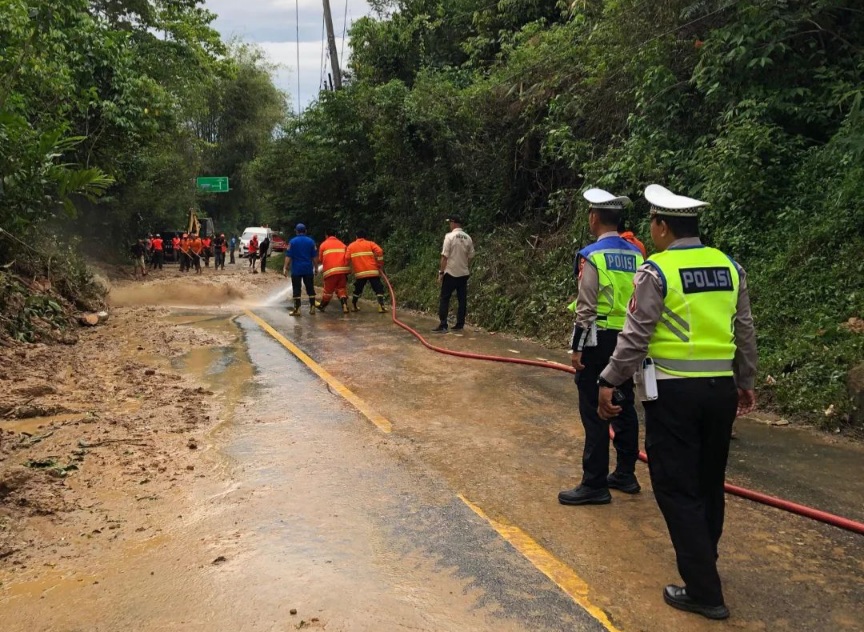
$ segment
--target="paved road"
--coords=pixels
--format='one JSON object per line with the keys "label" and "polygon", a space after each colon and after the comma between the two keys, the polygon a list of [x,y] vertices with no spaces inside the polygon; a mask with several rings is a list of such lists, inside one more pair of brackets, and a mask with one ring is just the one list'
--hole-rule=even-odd
{"label": "paved road", "polygon": [[[560,507],[555,495],[578,480],[581,437],[572,378],[553,371],[452,359],[426,351],[383,316],[366,311],[348,318],[328,313],[291,319],[282,308],[259,308],[235,318],[246,343],[187,357],[187,368],[205,374],[217,393],[234,392],[239,378],[243,396],[224,408],[234,413],[210,437],[213,468],[190,489],[192,500],[160,535],[113,551],[110,558],[93,561],[93,582],[46,576],[43,585],[22,587],[14,619],[0,622],[1,630],[266,632],[298,629],[464,631],[714,631],[720,625],[740,630],[864,630],[864,538],[737,499],[730,499],[720,562],[733,619],[722,625],[670,609],[661,602],[661,586],[677,579],[671,547],[643,465],[637,472],[645,490],[637,497],[617,495],[608,507]],[[860,469],[864,452],[803,433],[742,423],[733,450],[731,478],[758,489],[858,517],[864,489]],[[474,351],[566,361],[565,354],[484,333],[439,338],[441,344]],[[223,312],[211,316],[218,330],[229,316]],[[309,355],[303,363],[286,346]],[[417,325],[430,329],[433,322],[417,318]]]}

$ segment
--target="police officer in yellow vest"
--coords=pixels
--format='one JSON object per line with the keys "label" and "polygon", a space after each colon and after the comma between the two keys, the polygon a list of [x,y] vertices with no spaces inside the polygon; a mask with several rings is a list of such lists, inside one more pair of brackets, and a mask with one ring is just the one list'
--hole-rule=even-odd
{"label": "police officer in yellow vest", "polygon": [[756,340],[744,270],[721,251],[703,245],[699,238],[698,212],[707,203],[677,195],[657,184],[646,187],[645,196],[652,208],[651,235],[658,251],[636,274],[634,293],[625,325],[612,358],[599,379],[599,413],[606,419],[621,413],[613,401],[614,389],[627,381],[641,366],[646,416],[646,446],[653,489],[670,534],[684,586],[667,585],[663,596],[668,605],[713,619],[729,617],[716,564],[724,519],[724,482],[732,425],[736,415],[746,414],[755,407]]}
{"label": "police officer in yellow vest", "polygon": [[618,235],[617,228],[624,208],[631,200],[599,189],[590,189],[583,194],[589,205],[589,228],[598,241],[579,251],[576,257],[575,272],[579,279],[579,291],[576,303],[576,320],[571,341],[573,367],[577,370],[576,383],[579,394],[579,411],[585,434],[581,483],[576,488],[559,492],[559,503],[570,505],[603,504],[611,502],[610,487],[633,495],[641,490],[634,473],[638,452],[638,420],[634,404],[632,380],[623,380],[620,391],[623,398],[621,409],[610,421],[615,432],[614,446],[618,455],[614,473],[609,474],[609,423],[598,415],[598,397],[597,380],[614,350],[619,332],[623,329],[628,303],[632,294],[634,275],[643,262],[641,250]]}

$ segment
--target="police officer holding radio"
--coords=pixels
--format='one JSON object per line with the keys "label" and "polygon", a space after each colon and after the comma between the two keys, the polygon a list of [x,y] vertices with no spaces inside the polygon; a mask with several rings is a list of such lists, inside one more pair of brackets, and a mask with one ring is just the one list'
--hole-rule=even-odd
{"label": "police officer holding radio", "polygon": [[644,196],[651,205],[651,236],[658,250],[635,276],[635,288],[626,322],[613,355],[599,379],[599,415],[611,419],[623,411],[613,401],[614,389],[626,383],[642,367],[649,367],[644,372],[647,453],[652,487],[670,534],[684,586],[666,585],[664,599],[668,605],[716,620],[729,617],[716,564],[724,519],[724,482],[732,425],[736,415],[747,414],[755,407],[756,344],[745,271],[721,251],[703,245],[699,238],[699,211],[708,203],[675,194],[658,184],[647,186]]}
{"label": "police officer holding radio", "polygon": [[579,279],[579,293],[575,304],[576,318],[571,344],[573,366],[577,370],[576,383],[579,394],[579,410],[585,433],[582,483],[573,489],[559,492],[559,503],[570,505],[605,504],[611,502],[609,487],[630,494],[638,493],[641,489],[634,472],[638,453],[638,419],[634,404],[633,384],[631,379],[622,380],[618,393],[621,406],[616,414],[610,417],[615,434],[614,445],[617,455],[617,464],[614,472],[609,475],[609,422],[599,416],[597,380],[601,371],[607,365],[625,321],[627,306],[633,290],[633,277],[644,259],[639,248],[620,237],[617,231],[623,209],[631,200],[599,189],[590,189],[583,194],[590,206],[588,215],[590,231],[598,239],[595,243],[579,251],[576,257],[574,272]]}

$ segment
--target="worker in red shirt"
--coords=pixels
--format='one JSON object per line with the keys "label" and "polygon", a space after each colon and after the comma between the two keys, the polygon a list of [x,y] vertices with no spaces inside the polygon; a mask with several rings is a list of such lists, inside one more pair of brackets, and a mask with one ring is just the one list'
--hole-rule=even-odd
{"label": "worker in red shirt", "polygon": [[206,236],[202,238],[202,254],[205,263],[205,267],[209,267],[210,262],[210,258],[212,254],[212,241],[210,236]]}
{"label": "worker in red shirt", "polygon": [[254,233],[248,245],[248,250],[247,255],[248,255],[253,274],[258,274],[257,265],[258,251],[259,243],[257,235]]}
{"label": "worker in red shirt", "polygon": [[201,265],[201,255],[203,248],[203,244],[201,239],[198,235],[193,233],[190,239],[190,247],[192,258],[192,265],[194,265],[196,270],[196,274],[202,274]]}
{"label": "worker in red shirt", "polygon": [[176,235],[172,238],[171,242],[173,250],[174,260],[176,261],[180,261],[180,252],[181,240],[179,236],[180,235]]}
{"label": "worker in red shirt", "polygon": [[324,311],[335,293],[339,299],[342,306],[343,313],[349,313],[347,293],[347,275],[352,271],[347,256],[347,246],[337,237],[334,229],[325,230],[326,240],[320,245],[318,257],[323,269],[324,287],[322,300],[315,305],[319,310]]}
{"label": "worker in red shirt", "polygon": [[164,243],[159,233],[151,241],[151,248],[152,252],[151,261],[151,268],[161,270],[163,269]]}

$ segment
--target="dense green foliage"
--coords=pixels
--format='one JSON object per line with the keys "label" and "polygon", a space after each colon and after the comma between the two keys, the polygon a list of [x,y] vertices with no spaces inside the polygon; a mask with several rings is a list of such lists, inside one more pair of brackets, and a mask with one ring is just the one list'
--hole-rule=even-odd
{"label": "dense green foliage", "polygon": [[[215,219],[217,228],[232,232],[261,217],[263,201],[247,183],[251,162],[272,140],[274,130],[285,117],[285,96],[274,87],[270,70],[257,50],[243,45],[226,45],[210,25],[215,16],[203,8],[203,0],[0,0],[0,229],[0,262],[6,271],[0,285],[22,296],[20,278],[49,276],[61,301],[78,302],[82,285],[70,280],[83,273],[83,264],[64,247],[65,242],[76,237],[87,254],[127,254],[131,241],[149,232],[185,227],[190,206]],[[205,175],[230,176],[234,191],[226,196],[196,194],[194,178]],[[7,334],[32,339],[35,330],[5,318]],[[17,303],[6,299],[3,306],[10,309]]]}
{"label": "dense green foliage", "polygon": [[[465,216],[480,253],[473,278],[471,318],[478,324],[564,341],[569,321],[562,307],[576,288],[570,267],[575,247],[588,241],[580,191],[593,184],[636,198],[651,181],[712,202],[703,219],[705,239],[738,259],[748,270],[762,356],[763,398],[783,410],[841,424],[851,410],[844,383],[847,368],[864,360],[863,337],[839,326],[864,310],[864,207],[856,199],[864,171],[864,115],[862,111],[864,10],[852,0],[584,0],[568,3],[545,0],[396,0],[378,5],[378,17],[359,20],[352,29],[351,79],[344,91],[328,94],[298,119],[256,164],[256,174],[283,222],[302,219],[316,227],[332,221],[346,230],[364,225],[386,244],[393,275],[407,304],[427,308],[435,303],[434,269],[445,216],[456,209]],[[630,221],[647,239],[647,208],[642,200],[633,209]]]}

